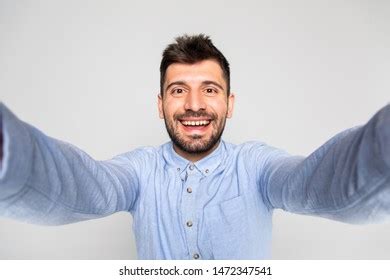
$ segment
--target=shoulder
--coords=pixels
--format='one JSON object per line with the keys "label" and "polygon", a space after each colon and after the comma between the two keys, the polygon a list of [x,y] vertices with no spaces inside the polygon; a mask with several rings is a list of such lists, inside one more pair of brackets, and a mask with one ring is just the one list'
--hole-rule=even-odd
{"label": "shoulder", "polygon": [[249,167],[264,168],[264,166],[268,165],[280,160],[284,160],[288,158],[292,157],[289,153],[282,149],[270,145],[262,141],[248,141],[238,145],[234,145],[227,143],[227,149],[229,152],[229,156],[235,158],[235,160]]}
{"label": "shoulder", "polygon": [[251,157],[256,156],[262,153],[269,147],[265,142],[259,141],[249,141],[236,145],[229,143],[225,143],[226,146],[228,151],[236,156],[245,157]]}
{"label": "shoulder", "polygon": [[156,162],[160,154],[161,146],[156,147],[150,146],[142,146],[144,147],[139,147],[124,153],[119,154],[114,157],[110,160],[122,165],[127,165],[131,166],[136,169],[140,169],[145,168],[152,165]]}

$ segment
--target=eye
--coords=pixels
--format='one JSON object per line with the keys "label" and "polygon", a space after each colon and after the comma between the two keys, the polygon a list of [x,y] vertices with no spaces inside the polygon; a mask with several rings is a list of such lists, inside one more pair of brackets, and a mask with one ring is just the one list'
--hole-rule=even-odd
{"label": "eye", "polygon": [[205,91],[206,94],[209,95],[214,95],[218,93],[218,91],[216,89],[212,88],[206,88]]}
{"label": "eye", "polygon": [[176,88],[172,90],[171,93],[171,94],[175,95],[179,95],[183,93],[185,91],[181,88]]}

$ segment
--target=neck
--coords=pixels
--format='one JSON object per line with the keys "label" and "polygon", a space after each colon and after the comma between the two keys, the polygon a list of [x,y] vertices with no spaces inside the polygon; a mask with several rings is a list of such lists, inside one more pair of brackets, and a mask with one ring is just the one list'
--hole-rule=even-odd
{"label": "neck", "polygon": [[220,143],[220,139],[211,149],[205,152],[199,153],[189,153],[184,151],[178,147],[174,144],[173,143],[173,148],[176,153],[189,161],[194,162],[196,162],[204,158],[210,154],[217,148]]}

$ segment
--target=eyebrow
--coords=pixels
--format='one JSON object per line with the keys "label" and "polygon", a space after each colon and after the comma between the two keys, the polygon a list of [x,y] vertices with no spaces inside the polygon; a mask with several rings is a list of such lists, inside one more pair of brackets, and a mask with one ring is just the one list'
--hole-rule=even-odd
{"label": "eyebrow", "polygon": [[[224,90],[223,86],[218,83],[214,81],[208,80],[202,81],[201,85],[213,85],[219,88],[223,91]],[[184,81],[179,80],[171,83],[167,86],[165,90],[167,91],[169,88],[175,85],[186,85],[188,84]]]}

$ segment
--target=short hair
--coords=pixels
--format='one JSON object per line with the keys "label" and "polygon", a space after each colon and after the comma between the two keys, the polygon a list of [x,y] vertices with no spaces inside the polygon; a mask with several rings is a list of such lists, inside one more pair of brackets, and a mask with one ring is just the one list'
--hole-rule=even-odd
{"label": "short hair", "polygon": [[225,79],[227,86],[227,94],[229,97],[230,91],[230,72],[229,63],[223,54],[215,47],[210,38],[210,37],[203,34],[194,35],[190,36],[186,34],[175,38],[175,42],[167,46],[163,52],[160,67],[160,93],[163,97],[164,89],[164,84],[167,68],[174,63],[193,64],[209,59],[214,59],[220,66],[222,70],[224,79]]}

